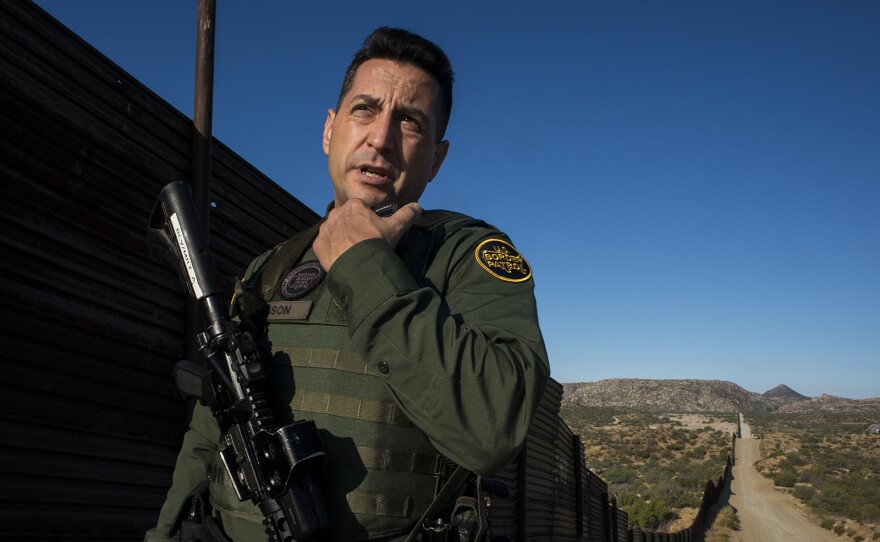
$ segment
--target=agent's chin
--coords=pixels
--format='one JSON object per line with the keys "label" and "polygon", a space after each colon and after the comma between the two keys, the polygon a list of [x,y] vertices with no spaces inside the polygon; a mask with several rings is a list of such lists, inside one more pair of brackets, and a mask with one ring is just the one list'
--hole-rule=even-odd
{"label": "agent's chin", "polygon": [[348,194],[348,199],[358,199],[364,202],[369,207],[374,209],[391,203],[396,202],[396,195],[374,190],[357,190]]}

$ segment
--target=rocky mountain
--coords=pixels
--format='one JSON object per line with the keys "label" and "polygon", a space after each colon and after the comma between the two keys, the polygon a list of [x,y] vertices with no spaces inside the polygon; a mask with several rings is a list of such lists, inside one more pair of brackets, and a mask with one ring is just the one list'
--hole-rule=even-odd
{"label": "rocky mountain", "polygon": [[563,404],[573,406],[577,405],[621,409],[643,410],[654,412],[765,412],[774,409],[761,394],[750,392],[731,382],[715,380],[655,380],[633,379],[610,379],[596,382],[571,384],[564,384]]}
{"label": "rocky mountain", "polygon": [[594,382],[563,384],[562,405],[598,407],[626,410],[637,410],[661,413],[684,412],[695,413],[742,412],[774,412],[793,413],[816,412],[880,412],[880,398],[855,400],[825,395],[813,398],[805,396],[785,385],[780,385],[762,394],[751,392],[732,382],[715,380],[657,380],[635,379],[610,379]]}

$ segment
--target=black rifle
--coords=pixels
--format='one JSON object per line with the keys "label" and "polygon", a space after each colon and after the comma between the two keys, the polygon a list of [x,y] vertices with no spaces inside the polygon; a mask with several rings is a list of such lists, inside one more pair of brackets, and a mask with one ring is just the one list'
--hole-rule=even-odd
{"label": "black rifle", "polygon": [[329,525],[320,483],[325,455],[314,421],[300,421],[281,427],[274,421],[264,389],[265,376],[262,361],[253,336],[240,330],[238,324],[229,317],[227,300],[223,297],[217,272],[196,213],[188,182],[175,182],[163,187],[150,220],[150,229],[164,241],[175,255],[189,293],[198,300],[207,322],[207,330],[197,336],[198,344],[207,361],[206,368],[189,361],[179,361],[174,370],[177,386],[183,396],[198,399],[200,403],[210,408],[220,427],[220,455],[239,500],[249,499],[260,509],[269,542],[318,541]]}

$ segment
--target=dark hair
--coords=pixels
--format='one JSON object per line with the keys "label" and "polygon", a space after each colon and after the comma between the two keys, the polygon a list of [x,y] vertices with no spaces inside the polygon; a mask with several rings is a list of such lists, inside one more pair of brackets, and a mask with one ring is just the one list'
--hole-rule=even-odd
{"label": "dark hair", "polygon": [[385,59],[420,68],[435,78],[439,84],[441,90],[442,106],[441,116],[438,120],[438,139],[442,139],[451,114],[454,74],[449,60],[444,52],[436,44],[408,31],[390,27],[380,27],[370,34],[365,40],[361,49],[356,52],[353,59],[346,72],[337,103],[337,110],[340,108],[343,98],[350,90],[359,67],[365,62],[372,59]]}

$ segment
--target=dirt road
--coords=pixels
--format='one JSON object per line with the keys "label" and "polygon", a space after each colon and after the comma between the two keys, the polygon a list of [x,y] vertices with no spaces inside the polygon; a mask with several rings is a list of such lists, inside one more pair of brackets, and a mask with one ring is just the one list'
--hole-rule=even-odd
{"label": "dirt road", "polygon": [[742,438],[737,439],[729,502],[736,510],[740,520],[740,531],[734,534],[739,542],[840,542],[840,537],[808,521],[792,496],[774,488],[773,483],[759,474],[753,464],[760,458],[759,441],[751,438],[751,431],[745,421],[741,420]]}

